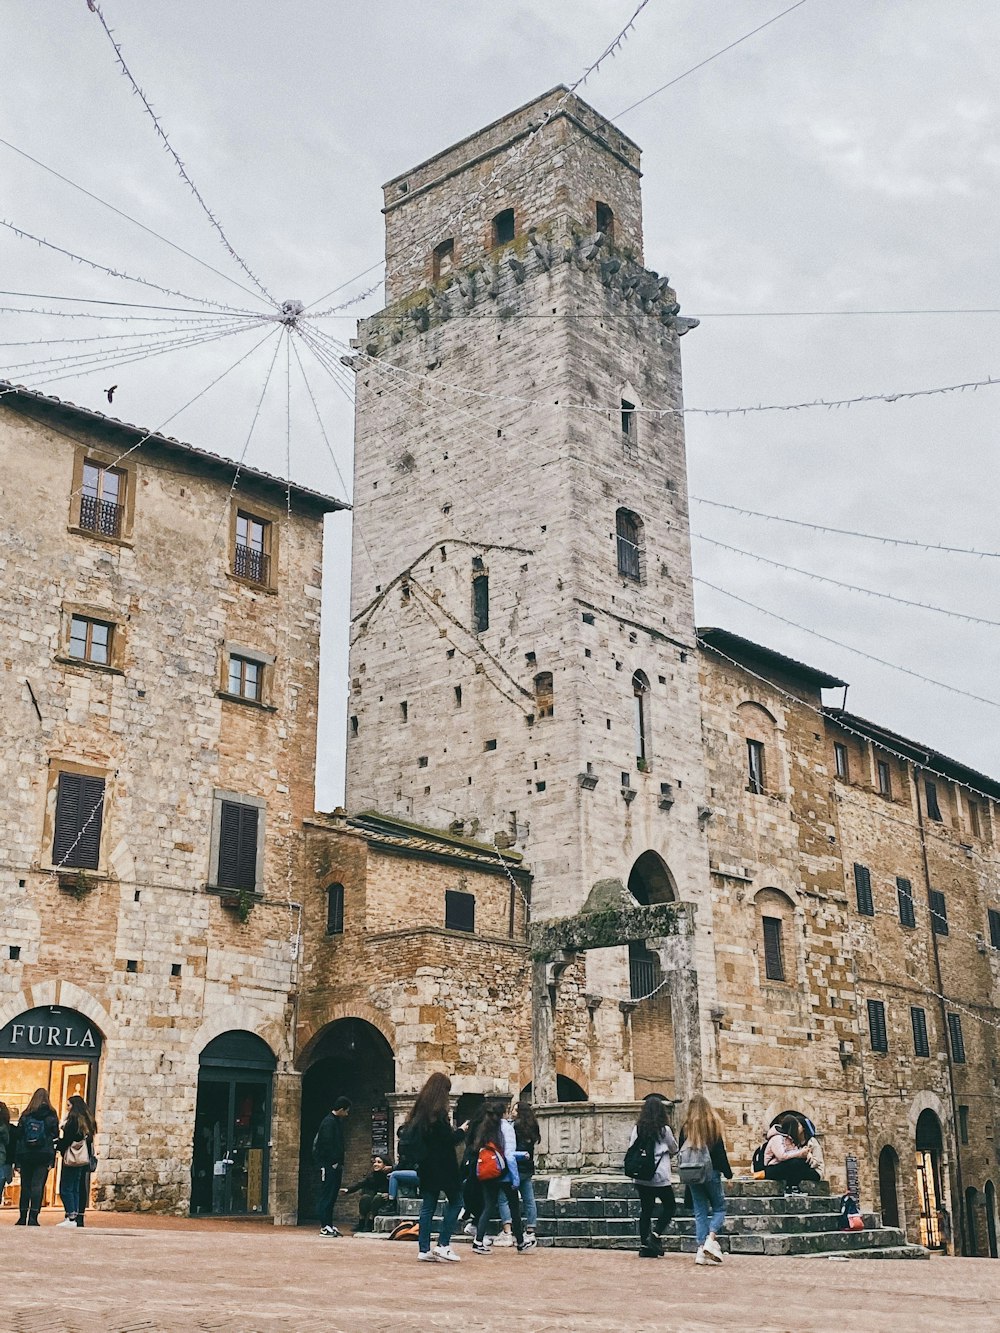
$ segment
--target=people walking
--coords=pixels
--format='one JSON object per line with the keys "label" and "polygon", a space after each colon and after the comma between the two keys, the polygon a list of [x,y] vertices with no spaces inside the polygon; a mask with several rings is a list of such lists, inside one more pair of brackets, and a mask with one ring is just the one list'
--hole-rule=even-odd
{"label": "people walking", "polygon": [[93,1141],[97,1131],[96,1123],[83,1097],[75,1095],[69,1098],[67,1114],[57,1147],[63,1159],[59,1190],[66,1217],[58,1226],[75,1226],[81,1228],[85,1225],[85,1212],[89,1201],[91,1166],[93,1159]]}
{"label": "people walking", "polygon": [[520,1180],[516,1158],[516,1138],[512,1123],[503,1117],[504,1105],[494,1102],[487,1109],[483,1116],[475,1146],[477,1150],[476,1173],[482,1185],[484,1202],[478,1222],[472,1251],[478,1255],[489,1255],[492,1249],[486,1242],[486,1229],[491,1219],[497,1212],[499,1195],[503,1194],[510,1210],[512,1227],[518,1253],[535,1248],[537,1242],[533,1236],[529,1242],[525,1237],[522,1224],[518,1188]]}
{"label": "people walking", "polygon": [[725,1199],[722,1178],[731,1179],[733,1172],[728,1159],[720,1116],[702,1094],[697,1094],[690,1099],[679,1141],[678,1176],[690,1189],[695,1217],[697,1250],[695,1264],[722,1263],[723,1257],[717,1238],[725,1222]]}
{"label": "people walking", "polygon": [[[513,1126],[516,1148],[515,1154],[519,1178],[519,1191],[524,1232],[526,1242],[535,1240],[537,1224],[537,1204],[535,1199],[533,1182],[534,1170],[534,1151],[541,1138],[538,1122],[530,1102],[521,1101],[516,1104]],[[501,1192],[498,1198],[498,1208],[502,1229],[494,1244],[514,1244],[511,1232],[511,1212],[505,1195]]]}
{"label": "people walking", "polygon": [[59,1119],[45,1088],[38,1088],[20,1117],[16,1128],[15,1161],[21,1180],[18,1226],[40,1226],[39,1216],[48,1175],[55,1161],[56,1140],[59,1136]]}
{"label": "people walking", "polygon": [[13,1171],[12,1161],[13,1157],[13,1129],[11,1125],[9,1109],[5,1103],[0,1102],[0,1208],[4,1203],[5,1189],[12,1179]]}
{"label": "people walking", "polygon": [[[461,1204],[461,1184],[456,1149],[465,1136],[467,1123],[457,1128],[453,1126],[450,1115],[451,1078],[440,1072],[434,1072],[425,1082],[400,1133],[400,1149],[415,1161],[422,1200],[418,1228],[418,1260],[427,1262],[460,1260],[450,1245]],[[431,1248],[433,1218],[441,1193],[446,1199],[437,1245]]]}
{"label": "people walking", "polygon": [[[639,1236],[640,1240],[639,1256],[646,1258],[663,1257],[662,1236],[674,1217],[675,1207],[670,1159],[679,1149],[667,1119],[667,1103],[656,1093],[646,1095],[636,1124],[631,1133],[629,1145],[639,1144],[642,1152],[632,1155],[646,1161],[643,1170],[653,1169],[648,1179],[632,1177],[640,1202]],[[653,1214],[658,1201],[659,1215],[655,1231],[652,1225]]]}
{"label": "people walking", "polygon": [[779,1181],[795,1187],[805,1181],[815,1182],[820,1180],[820,1174],[810,1163],[811,1150],[801,1123],[794,1115],[787,1115],[777,1124],[768,1128],[764,1154],[764,1175],[766,1179]]}
{"label": "people walking", "polygon": [[318,1207],[321,1235],[329,1237],[339,1237],[341,1233],[333,1224],[334,1208],[341,1189],[345,1155],[343,1122],[349,1116],[352,1104],[347,1097],[342,1096],[335,1099],[330,1112],[322,1120],[313,1143],[313,1159],[320,1172],[320,1190],[318,1200]]}

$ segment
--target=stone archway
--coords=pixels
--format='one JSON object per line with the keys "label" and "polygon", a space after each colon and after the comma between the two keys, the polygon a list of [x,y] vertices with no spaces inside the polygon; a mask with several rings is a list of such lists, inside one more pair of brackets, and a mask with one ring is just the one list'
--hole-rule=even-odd
{"label": "stone archway", "polygon": [[881,1150],[878,1160],[878,1172],[880,1209],[883,1225],[887,1227],[899,1227],[901,1223],[899,1200],[899,1157],[892,1145],[886,1145]]}
{"label": "stone archway", "polygon": [[633,898],[642,906],[649,906],[676,902],[678,898],[676,883],[668,867],[662,857],[655,851],[651,849],[639,855],[629,872],[628,889]]}

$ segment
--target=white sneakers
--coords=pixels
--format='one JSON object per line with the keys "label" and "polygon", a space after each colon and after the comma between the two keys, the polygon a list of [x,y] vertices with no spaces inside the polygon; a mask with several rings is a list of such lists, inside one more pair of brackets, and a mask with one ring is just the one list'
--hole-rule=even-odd
{"label": "white sneakers", "polygon": [[706,1257],[705,1252],[703,1247],[698,1247],[695,1258],[696,1265],[703,1266],[708,1265],[709,1261]]}
{"label": "white sneakers", "polygon": [[59,1227],[76,1227],[77,1223],[75,1218],[66,1218],[66,1219],[56,1224]]}
{"label": "white sneakers", "polygon": [[710,1234],[703,1245],[704,1253],[715,1263],[723,1263],[723,1254],[716,1238],[714,1234]]}
{"label": "white sneakers", "polygon": [[439,1244],[433,1248],[432,1254],[438,1259],[451,1262],[460,1262],[460,1257],[450,1246],[444,1247]]}
{"label": "white sneakers", "polygon": [[511,1233],[507,1231],[501,1230],[493,1239],[493,1245],[496,1247],[509,1247],[515,1244],[514,1239]]}
{"label": "white sneakers", "polygon": [[427,1262],[436,1262],[438,1256],[432,1251],[418,1251],[418,1261]]}

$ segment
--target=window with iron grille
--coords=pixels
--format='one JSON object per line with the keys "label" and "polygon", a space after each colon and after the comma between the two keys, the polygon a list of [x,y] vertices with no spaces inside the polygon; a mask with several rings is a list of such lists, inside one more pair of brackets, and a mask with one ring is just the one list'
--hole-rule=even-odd
{"label": "window with iron grille", "polygon": [[99,777],[62,771],[58,776],[52,859],[53,866],[77,869],[97,869],[99,865],[105,791],[105,780]]}
{"label": "window with iron grille", "polygon": [[79,525],[81,529],[106,537],[118,538],[122,535],[126,474],[119,469],[106,467],[87,459],[83,465],[83,476],[80,494],[81,499]]}
{"label": "window with iron grille", "polygon": [[929,897],[932,931],[941,935],[948,935],[949,931],[945,893],[935,890],[930,890]]}
{"label": "window with iron grille", "polygon": [[867,1005],[871,1047],[873,1051],[884,1053],[888,1051],[888,1041],[885,1012],[885,1006],[883,1002],[869,999]]}
{"label": "window with iron grille", "polygon": [[256,806],[223,799],[220,803],[220,819],[216,883],[218,887],[254,891],[257,887],[258,839],[261,810]]}
{"label": "window with iron grille", "polygon": [[110,665],[112,641],[114,632],[113,624],[82,616],[72,615],[70,625],[70,636],[67,656],[96,665]]}
{"label": "window with iron grille", "polygon": [[763,915],[762,922],[764,943],[765,965],[765,974],[768,980],[786,981],[782,947],[782,919]]}
{"label": "window with iron grille", "polygon": [[271,522],[244,511],[238,511],[236,521],[233,574],[266,587],[270,581]]}
{"label": "window with iron grille", "polygon": [[244,699],[260,702],[262,698],[262,689],[264,669],[263,663],[237,654],[231,654],[229,660],[227,692]]}
{"label": "window with iron grille", "polygon": [[930,1054],[925,1010],[921,1007],[911,1006],[911,1024],[913,1036],[914,1052],[916,1056],[927,1058]]}
{"label": "window with iron grille", "polygon": [[333,883],[328,886],[327,917],[326,933],[330,935],[343,933],[344,927],[344,886],[340,883]]}
{"label": "window with iron grille", "polygon": [[475,894],[454,890],[447,890],[445,894],[445,929],[468,932],[475,932]]}
{"label": "window with iron grille", "polygon": [[628,944],[630,980],[630,995],[632,999],[640,999],[650,996],[656,989],[662,979],[659,957],[640,942],[633,941]]}
{"label": "window with iron grille", "polygon": [[641,539],[641,524],[636,515],[626,509],[618,509],[616,515],[617,565],[621,576],[637,582],[641,582],[641,563],[640,559]]}
{"label": "window with iron grille", "polygon": [[966,1059],[964,1040],[960,1015],[955,1013],[948,1013],[948,1020],[949,1033],[951,1045],[952,1058],[955,1063],[964,1063]]}
{"label": "window with iron grille", "polygon": [[855,863],[853,868],[856,890],[857,910],[859,914],[871,916],[875,915],[870,873],[867,867],[859,863]]}
{"label": "window with iron grille", "polygon": [[901,924],[908,927],[915,927],[915,910],[911,882],[907,879],[897,876],[896,881],[899,916]]}
{"label": "window with iron grille", "polygon": [[938,799],[936,783],[928,778],[925,782],[926,810],[928,818],[939,822],[943,821]]}
{"label": "window with iron grille", "polygon": [[748,767],[748,790],[755,794],[764,794],[766,790],[765,747],[762,742],[750,739],[747,743]]}
{"label": "window with iron grille", "polygon": [[1000,910],[990,908],[988,911],[988,919],[990,942],[993,948],[1000,949]]}

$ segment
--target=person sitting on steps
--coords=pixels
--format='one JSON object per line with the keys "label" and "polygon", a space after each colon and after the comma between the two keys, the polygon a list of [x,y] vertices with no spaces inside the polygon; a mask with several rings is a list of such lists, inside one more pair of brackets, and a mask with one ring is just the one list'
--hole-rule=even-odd
{"label": "person sitting on steps", "polygon": [[389,1203],[390,1167],[380,1155],[373,1156],[371,1169],[365,1177],[353,1185],[340,1189],[341,1196],[360,1192],[357,1232],[374,1231],[374,1217],[384,1211]]}
{"label": "person sitting on steps", "polygon": [[789,1115],[768,1129],[764,1157],[764,1179],[779,1181],[795,1187],[804,1181],[817,1182],[821,1179],[818,1171],[810,1164],[810,1148],[806,1141],[805,1131],[796,1116]]}

